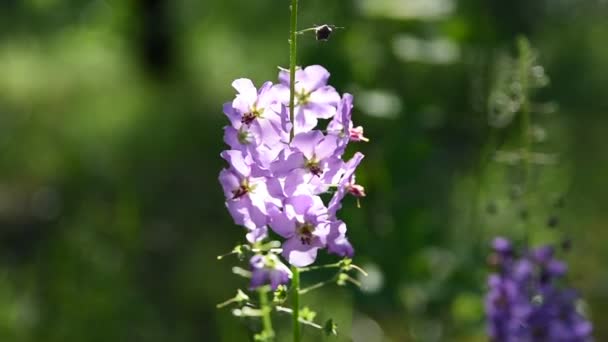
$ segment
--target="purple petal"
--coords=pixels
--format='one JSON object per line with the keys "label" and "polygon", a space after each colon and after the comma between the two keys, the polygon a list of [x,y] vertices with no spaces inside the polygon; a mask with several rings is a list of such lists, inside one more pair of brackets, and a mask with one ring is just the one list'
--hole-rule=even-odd
{"label": "purple petal", "polygon": [[[337,91],[331,86],[324,86],[319,88],[310,94],[310,101],[321,104],[326,104],[331,105],[335,107],[342,101]],[[352,96],[350,96],[350,100],[352,101]],[[349,93],[344,95],[350,95]]]}
{"label": "purple petal", "polygon": [[265,226],[268,222],[268,217],[257,208],[251,204],[251,202],[248,197],[243,197],[237,200],[230,200],[225,203],[236,224],[243,226],[251,230]]}
{"label": "purple petal", "polygon": [[312,118],[330,119],[330,118],[334,117],[337,111],[336,107],[332,105],[320,103],[310,102],[304,108],[306,112],[305,116],[306,115]]}
{"label": "purple petal", "polygon": [[243,77],[232,82],[233,88],[239,93],[238,96],[242,96],[244,99],[251,100],[252,104],[257,98],[258,93],[252,81]]}
{"label": "purple petal", "polygon": [[278,79],[280,83],[281,84],[287,87],[289,87],[290,81],[290,73],[289,69],[281,69],[279,72]]}
{"label": "purple petal", "polygon": [[354,255],[354,250],[352,246],[346,237],[346,224],[341,221],[335,221],[330,226],[330,233],[327,239],[328,251],[339,256],[352,258]]}
{"label": "purple petal", "polygon": [[275,93],[274,95],[274,90],[272,82],[268,81],[262,85],[258,91],[257,98],[257,106],[261,108],[265,108],[277,100]]}
{"label": "purple petal", "polygon": [[279,159],[272,163],[271,169],[273,173],[277,176],[281,177],[286,175],[295,169],[299,169],[304,168],[305,159],[303,154],[299,152],[290,154],[287,158],[281,158],[279,155]]}
{"label": "purple petal", "polygon": [[230,166],[239,174],[244,177],[250,176],[251,169],[247,162],[246,164],[245,158],[246,159],[242,152],[238,150],[228,150],[221,153],[222,158],[229,162]]}
{"label": "purple petal", "polygon": [[359,164],[364,157],[362,153],[357,152],[344,166],[344,173],[339,183],[338,189],[330,201],[328,208],[329,214],[334,217],[336,213],[341,207],[341,203],[340,203],[346,194],[346,189],[345,185],[349,182],[353,176],[356,169]]}
{"label": "purple petal", "polygon": [[307,106],[297,106],[295,112],[295,122],[294,133],[296,134],[308,132],[315,128],[318,122],[316,112],[313,111],[307,108]]}
{"label": "purple petal", "polygon": [[317,160],[322,160],[327,158],[334,154],[337,148],[338,144],[338,138],[333,135],[327,135],[315,146],[314,150],[314,154]]}
{"label": "purple petal", "polygon": [[313,131],[309,132],[296,134],[294,138],[291,145],[296,149],[303,153],[306,158],[310,160],[314,157],[316,146],[322,141],[324,137],[322,133],[318,131]]}
{"label": "purple petal", "polygon": [[303,71],[303,75],[295,75],[297,76],[301,76],[296,78],[299,82],[301,77],[302,87],[308,91],[313,91],[321,87],[326,85],[329,78],[331,74],[325,68],[319,65],[312,65],[307,67]]}
{"label": "purple petal", "polygon": [[285,179],[284,188],[284,193],[288,196],[303,194],[309,194],[312,188],[308,181],[309,177],[309,173],[302,168],[298,168],[300,169],[295,169],[289,173]]}
{"label": "purple petal", "polygon": [[271,210],[270,217],[270,225],[272,230],[279,235],[285,238],[288,238],[294,236],[296,228],[296,222],[294,218],[288,218],[286,214],[278,209],[273,209],[275,210]]}
{"label": "purple petal", "polygon": [[269,276],[270,278],[270,282],[271,288],[274,292],[278,287],[279,285],[286,284],[289,282],[290,277],[290,273],[288,273],[283,270],[273,270],[274,271],[271,271]]}
{"label": "purple petal", "polygon": [[319,243],[312,244],[308,245],[303,244],[297,236],[295,236],[285,241],[282,246],[283,250],[282,254],[284,258],[288,260],[289,263],[297,267],[303,267],[307,266],[311,264],[315,261],[319,247],[321,247]]}
{"label": "purple petal", "polygon": [[223,169],[220,173],[219,180],[223,188],[226,199],[233,199],[234,195],[233,191],[239,188],[241,179],[237,175],[231,171],[227,169]]}
{"label": "purple petal", "polygon": [[285,210],[288,217],[303,217],[308,211],[314,203],[314,199],[313,196],[307,195],[299,195],[288,198],[285,202]]}
{"label": "purple petal", "polygon": [[236,111],[233,107],[232,102],[228,102],[223,105],[223,111],[226,116],[227,116],[233,127],[237,128],[241,126],[241,122],[242,114]]}
{"label": "purple petal", "polygon": [[265,226],[258,228],[250,229],[246,235],[246,238],[248,242],[253,244],[254,243],[258,242],[264,239],[268,236],[268,231],[267,226]]}
{"label": "purple petal", "polygon": [[501,253],[507,253],[511,251],[511,244],[509,240],[505,238],[501,237],[497,237],[493,240],[492,245],[492,247],[494,251]]}

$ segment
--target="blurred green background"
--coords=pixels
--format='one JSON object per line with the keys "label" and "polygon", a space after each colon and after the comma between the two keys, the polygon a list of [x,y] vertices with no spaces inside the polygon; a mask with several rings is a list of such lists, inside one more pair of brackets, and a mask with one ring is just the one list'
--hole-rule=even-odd
{"label": "blurred green background", "polygon": [[[277,66],[288,65],[288,0],[185,0],[1,0],[0,11],[0,341],[247,341],[258,325],[214,307],[247,284],[230,272],[237,259],[215,260],[243,239],[243,231],[231,223],[217,179],[221,167],[222,127],[227,123],[220,106],[234,96],[230,81],[245,76],[259,83],[277,78]],[[336,341],[485,341],[482,297],[485,287],[487,243],[497,233],[518,239],[526,227],[535,242],[558,242],[565,237],[572,238],[573,248],[564,256],[570,264],[569,282],[581,290],[599,342],[608,340],[608,229],[608,142],[605,135],[608,128],[608,2],[600,0],[300,0],[300,28],[326,23],[342,26],[329,42],[317,43],[311,35],[300,39],[300,64],[322,64],[332,72],[331,85],[355,95],[355,122],[364,126],[371,143],[355,146],[367,155],[357,177],[368,191],[360,209],[350,200],[341,213],[357,251],[355,261],[370,272],[363,289],[327,287],[302,299],[323,318],[334,317],[340,328]],[[518,123],[498,130],[488,126],[487,100],[494,83],[496,61],[507,53],[513,55],[516,36],[528,36],[552,82],[533,97],[538,104],[558,104],[555,114],[533,113],[534,127],[546,135],[534,149],[560,155],[556,164],[533,168],[534,190],[525,203],[512,194],[518,173],[489,157],[495,149],[517,148]],[[288,318],[276,316],[280,341],[287,340]],[[319,332],[304,328],[309,341],[325,340]],[[314,276],[302,280],[309,284],[318,278]]]}

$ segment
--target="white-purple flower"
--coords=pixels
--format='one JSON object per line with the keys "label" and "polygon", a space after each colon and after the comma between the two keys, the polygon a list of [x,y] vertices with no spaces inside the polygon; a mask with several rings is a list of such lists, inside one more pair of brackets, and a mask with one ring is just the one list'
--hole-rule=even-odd
{"label": "white-purple flower", "polygon": [[228,150],[221,153],[221,156],[230,163],[230,167],[221,171],[219,178],[221,184],[223,188],[226,199],[226,205],[236,223],[252,230],[262,229],[252,233],[256,240],[265,237],[265,227],[268,222],[268,214],[267,209],[268,205],[281,202],[277,199],[271,197],[267,189],[266,182],[266,178],[258,175],[250,157],[237,150]]}
{"label": "white-purple flower", "polygon": [[344,166],[343,173],[338,184],[337,189],[329,203],[328,210],[331,216],[335,217],[336,213],[341,207],[341,202],[346,195],[346,194],[350,193],[358,197],[364,197],[365,195],[364,189],[362,186],[355,184],[355,176],[354,174],[357,167],[365,156],[362,153],[356,152]]}
{"label": "white-purple flower", "polygon": [[223,110],[232,125],[224,127],[224,141],[233,149],[249,153],[259,164],[260,169],[267,167],[271,161],[277,157],[288,140],[289,134],[284,120],[285,112],[278,100],[277,91],[271,82],[266,82],[258,91],[250,79],[238,79],[233,82],[233,87],[239,92],[232,102],[225,103]]}
{"label": "white-purple flower", "polygon": [[[313,65],[305,68],[296,70],[295,79],[295,106],[294,131],[296,134],[309,131],[316,127],[318,119],[331,119],[336,113],[336,108],[340,100],[340,96],[332,86],[327,85],[330,74],[325,68],[319,65]],[[283,86],[280,93],[282,102],[287,105],[289,101],[289,93],[290,77],[288,69],[279,71],[279,81]]]}
{"label": "white-purple flower", "polygon": [[298,267],[308,266],[314,262],[316,258],[318,249],[325,247],[326,243],[326,238],[329,233],[329,224],[327,210],[320,197],[308,195],[298,195],[287,199],[282,210],[275,209],[271,213],[270,227],[277,234],[286,239],[282,246],[283,251],[282,255],[287,259],[289,263]]}
{"label": "white-purple flower", "polygon": [[328,189],[329,185],[335,183],[342,169],[343,162],[336,153],[338,145],[338,140],[336,136],[332,135],[325,135],[319,131],[314,131],[302,133],[295,136],[291,144],[291,151],[285,151],[286,156],[273,164],[272,169],[275,174],[281,176],[286,176],[285,187],[287,193],[293,193],[298,185],[305,185],[310,187],[312,193],[316,194],[324,192]]}

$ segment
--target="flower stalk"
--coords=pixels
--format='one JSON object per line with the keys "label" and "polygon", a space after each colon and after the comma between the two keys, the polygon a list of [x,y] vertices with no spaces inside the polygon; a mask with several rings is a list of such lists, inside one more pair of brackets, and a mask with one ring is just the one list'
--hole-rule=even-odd
{"label": "flower stalk", "polygon": [[293,330],[293,342],[301,342],[299,311],[300,287],[300,279],[299,270],[297,266],[292,266],[291,269],[292,273],[291,296],[292,318]]}
{"label": "flower stalk", "polygon": [[[295,123],[295,80],[297,57],[297,24],[298,0],[292,0],[291,3],[290,37],[289,41],[290,49],[290,68],[289,66],[290,80],[289,107],[289,116],[292,126],[290,132],[290,141],[294,139]],[[292,265],[291,269],[292,273],[292,295],[292,313],[293,335],[293,342],[299,342],[301,337],[300,330],[299,315],[300,277],[298,267]]]}
{"label": "flower stalk", "polygon": [[[260,309],[254,309],[246,305],[232,311],[236,315],[262,318],[263,331],[255,336],[257,342],[275,339],[268,308],[276,308],[275,304],[289,300],[293,317],[293,342],[301,342],[301,324],[313,325],[314,313],[307,308],[300,309],[300,295],[320,286],[302,290],[300,286],[300,273],[313,269],[318,250],[324,250],[345,259],[340,263],[322,268],[341,268],[337,281],[339,285],[355,281],[343,273],[351,269],[350,263],[354,250],[346,235],[348,225],[337,216],[343,200],[349,194],[357,198],[365,196],[365,188],[355,183],[355,170],[365,155],[357,151],[347,162],[342,159],[349,142],[367,141],[360,126],[355,126],[352,120],[353,96],[347,93],[341,95],[328,82],[330,72],[319,64],[297,68],[297,22],[298,0],[291,0],[291,14],[289,40],[289,70],[280,68],[277,85],[269,80],[258,87],[248,78],[240,78],[233,81],[231,86],[238,92],[232,101],[224,103],[223,111],[231,123],[224,128],[224,142],[230,147],[219,155],[229,164],[218,175],[226,198],[226,206],[236,224],[245,228],[247,243],[238,246],[228,255],[235,254],[242,260],[249,257],[249,269],[234,267],[233,273],[249,279],[249,290],[258,289]],[[330,201],[320,196],[328,192],[328,184],[333,185]],[[280,241],[268,241],[270,230],[279,237]],[[274,299],[269,304],[268,291],[274,291]],[[316,40],[326,40],[326,36],[320,35],[320,27]],[[291,288],[285,289],[291,278]],[[336,329],[330,324],[330,333]]]}
{"label": "flower stalk", "polygon": [[262,319],[263,329],[262,334],[266,339],[266,341],[270,341],[274,340],[274,335],[275,337],[274,331],[272,326],[271,313],[272,309],[269,304],[267,295],[269,290],[265,286],[258,289],[260,305],[260,309],[262,314]]}
{"label": "flower stalk", "polygon": [[292,0],[291,3],[290,36],[289,42],[290,46],[290,65],[289,69],[290,73],[290,85],[289,108],[289,112],[290,120],[292,124],[290,135],[290,141],[294,136],[294,131],[295,94],[295,75],[297,59],[297,20],[298,4],[298,0]]}

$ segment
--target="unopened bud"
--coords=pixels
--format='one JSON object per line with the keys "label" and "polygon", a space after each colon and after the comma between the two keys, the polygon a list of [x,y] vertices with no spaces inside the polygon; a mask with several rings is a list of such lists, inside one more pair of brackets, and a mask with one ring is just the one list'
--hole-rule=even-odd
{"label": "unopened bud", "polygon": [[350,136],[350,140],[355,142],[360,141],[368,142],[369,140],[368,138],[364,137],[364,131],[362,126],[357,126],[359,127],[351,128],[349,132]]}
{"label": "unopened bud", "polygon": [[327,41],[333,31],[332,27],[331,27],[327,24],[316,27],[315,30],[316,39],[320,41]]}
{"label": "unopened bud", "polygon": [[366,196],[364,187],[358,184],[350,184],[350,183],[346,185],[346,189],[348,192],[349,193],[356,197],[364,197]]}

